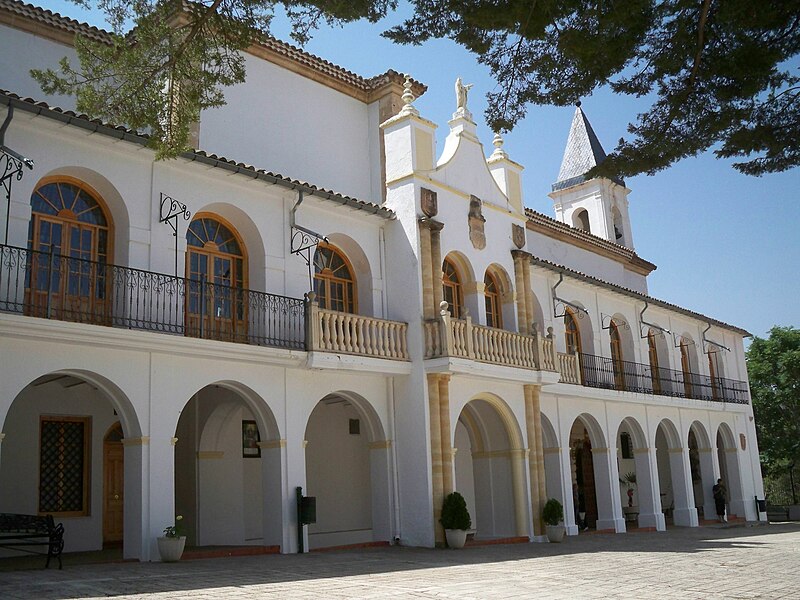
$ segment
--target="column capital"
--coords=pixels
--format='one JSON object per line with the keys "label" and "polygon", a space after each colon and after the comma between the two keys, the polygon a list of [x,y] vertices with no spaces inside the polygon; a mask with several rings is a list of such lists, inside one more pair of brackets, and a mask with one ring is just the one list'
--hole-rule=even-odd
{"label": "column capital", "polygon": [[512,257],[516,260],[524,260],[532,258],[532,254],[524,250],[515,249],[511,251]]}
{"label": "column capital", "polygon": [[124,447],[131,446],[140,446],[149,445],[150,441],[150,436],[140,436],[142,437],[130,438],[124,438],[120,441]]}
{"label": "column capital", "polygon": [[433,232],[437,232],[441,231],[444,227],[444,223],[428,217],[418,217],[418,223],[421,228],[427,229]]}
{"label": "column capital", "polygon": [[267,449],[282,448],[286,447],[286,439],[279,439],[277,440],[272,440],[257,442],[257,446],[263,449]]}
{"label": "column capital", "polygon": [[592,448],[591,450],[592,454],[602,454],[610,452],[608,447],[600,447],[598,448]]}
{"label": "column capital", "polygon": [[170,443],[173,447],[177,445],[178,439],[177,437],[171,437],[170,439]]}
{"label": "column capital", "polygon": [[392,440],[381,440],[368,443],[368,447],[370,450],[379,449],[389,449],[392,444]]}

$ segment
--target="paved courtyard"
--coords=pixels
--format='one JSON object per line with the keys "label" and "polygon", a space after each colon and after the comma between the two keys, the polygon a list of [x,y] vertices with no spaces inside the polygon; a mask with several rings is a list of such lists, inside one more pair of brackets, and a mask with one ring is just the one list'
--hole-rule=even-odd
{"label": "paved courtyard", "polygon": [[752,527],[672,529],[666,533],[593,534],[570,538],[563,544],[525,544],[473,547],[458,551],[395,547],[292,555],[274,555],[183,561],[179,563],[124,563],[93,565],[70,565],[68,556],[63,570],[27,570],[0,572],[0,598],[46,599],[111,597],[160,599],[319,598],[563,598],[573,599],[596,598],[655,599],[670,598],[800,598],[800,523]]}

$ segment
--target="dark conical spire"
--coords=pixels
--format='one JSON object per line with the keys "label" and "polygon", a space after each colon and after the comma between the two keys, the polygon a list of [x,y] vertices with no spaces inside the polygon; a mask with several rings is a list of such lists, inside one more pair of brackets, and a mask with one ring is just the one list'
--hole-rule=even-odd
{"label": "dark conical spire", "polygon": [[584,176],[589,170],[603,162],[606,157],[606,153],[581,108],[581,103],[577,102],[562,162],[557,181],[552,187],[553,191],[566,188],[584,181]]}

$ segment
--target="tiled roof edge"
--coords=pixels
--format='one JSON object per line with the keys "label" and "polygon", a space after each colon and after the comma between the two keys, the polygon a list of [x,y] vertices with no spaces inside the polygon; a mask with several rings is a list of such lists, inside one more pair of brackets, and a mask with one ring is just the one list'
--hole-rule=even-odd
{"label": "tiled roof edge", "polygon": [[[374,203],[364,201],[298,180],[264,170],[201,150],[191,150],[181,154],[182,158],[203,163],[293,189],[303,190],[307,194],[327,199],[387,219],[394,219],[396,215],[393,211]],[[64,110],[30,98],[23,98],[11,92],[0,89],[0,104],[7,105],[29,112],[111,137],[142,145],[148,144],[149,136],[127,128],[105,123],[98,119],[93,119],[86,115]]]}
{"label": "tiled roof edge", "polygon": [[[267,36],[254,43],[293,60],[329,77],[336,79],[362,92],[370,92],[389,82],[396,82],[402,85],[405,79],[403,75],[391,69],[381,74],[368,78],[361,76],[322,58],[272,36]],[[0,8],[20,17],[34,20],[44,25],[72,34],[80,34],[103,43],[110,43],[113,34],[106,30],[70,18],[50,10],[17,0],[0,0]],[[427,90],[427,86],[412,79],[414,93],[418,97]]]}
{"label": "tiled roof edge", "polygon": [[612,291],[648,302],[666,309],[675,311],[698,320],[735,332],[745,337],[752,337],[751,333],[744,329],[712,318],[702,314],[630,289],[592,276],[531,255],[530,260],[534,264],[556,272],[563,273],[589,283],[603,287]]}
{"label": "tiled roof edge", "polygon": [[571,227],[567,224],[559,221],[542,213],[526,207],[525,214],[528,220],[539,223],[549,228],[563,232],[592,244],[614,252],[631,260],[637,262],[640,266],[648,268],[652,271],[656,269],[656,265],[642,258],[633,250],[624,246],[611,242],[593,234]]}

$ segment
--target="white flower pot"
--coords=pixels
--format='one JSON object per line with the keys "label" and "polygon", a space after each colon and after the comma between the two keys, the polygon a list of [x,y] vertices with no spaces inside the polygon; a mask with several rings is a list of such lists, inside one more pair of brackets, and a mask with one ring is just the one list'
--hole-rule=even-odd
{"label": "white flower pot", "polygon": [[546,532],[549,542],[557,543],[563,541],[565,534],[565,529],[564,525],[558,525],[554,526],[550,525],[546,525]]}
{"label": "white flower pot", "polygon": [[447,544],[449,548],[458,549],[464,547],[466,540],[467,534],[467,530],[455,529],[457,530],[447,529],[446,528],[445,532]]}
{"label": "white flower pot", "polygon": [[162,562],[176,562],[180,559],[184,550],[186,539],[185,535],[178,537],[161,537],[157,538],[158,548]]}

